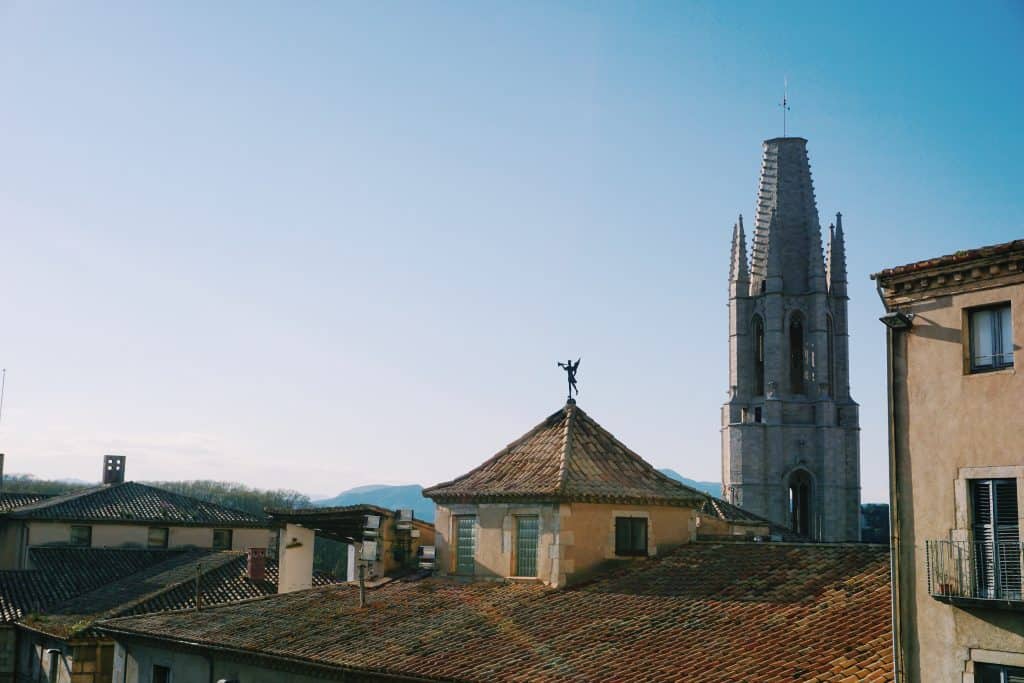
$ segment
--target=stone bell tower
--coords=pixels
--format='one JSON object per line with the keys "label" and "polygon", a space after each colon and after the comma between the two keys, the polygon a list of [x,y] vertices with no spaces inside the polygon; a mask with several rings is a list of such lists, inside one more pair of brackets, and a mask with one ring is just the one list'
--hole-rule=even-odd
{"label": "stone bell tower", "polygon": [[784,137],[764,141],[752,251],[749,263],[742,216],[734,227],[729,279],[729,399],[722,409],[722,470],[724,494],[728,501],[780,523],[815,541],[859,541],[859,405],[850,397],[845,250],[841,213],[829,228],[827,255],[823,258],[821,232],[804,138]]}

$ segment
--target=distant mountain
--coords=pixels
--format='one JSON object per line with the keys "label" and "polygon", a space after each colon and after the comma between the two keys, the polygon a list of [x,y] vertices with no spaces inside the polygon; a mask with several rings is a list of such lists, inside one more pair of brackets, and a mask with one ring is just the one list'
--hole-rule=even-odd
{"label": "distant mountain", "polygon": [[718,482],[703,482],[690,479],[683,476],[671,469],[665,468],[658,470],[663,474],[684,484],[691,487],[705,492],[717,497],[721,497],[722,493],[722,485]]}
{"label": "distant mountain", "polygon": [[331,498],[313,501],[313,505],[320,507],[346,506],[363,503],[370,504],[389,509],[413,508],[416,519],[432,523],[434,519],[434,503],[422,495],[422,486],[414,484],[412,485],[371,485],[356,487],[342,492]]}

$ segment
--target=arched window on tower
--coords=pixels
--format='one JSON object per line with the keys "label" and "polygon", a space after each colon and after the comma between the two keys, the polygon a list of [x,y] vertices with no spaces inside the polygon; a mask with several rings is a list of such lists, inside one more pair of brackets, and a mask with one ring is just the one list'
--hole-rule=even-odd
{"label": "arched window on tower", "polygon": [[803,318],[798,312],[791,317],[789,333],[790,377],[790,389],[793,394],[805,394],[804,383],[804,329]]}
{"label": "arched window on tower", "polygon": [[764,327],[763,322],[760,316],[755,316],[752,324],[754,351],[754,376],[755,380],[754,393],[755,396],[763,396],[765,387],[764,372],[765,374],[765,360]]}
{"label": "arched window on tower", "polygon": [[797,470],[791,474],[788,485],[789,501],[790,525],[792,531],[799,535],[809,538],[811,537],[811,526],[813,510],[812,499],[812,483],[809,474],[804,470]]}
{"label": "arched window on tower", "polygon": [[834,329],[832,315],[827,315],[827,359],[828,365],[827,372],[828,394],[831,397],[835,397],[835,368],[836,366],[834,352]]}

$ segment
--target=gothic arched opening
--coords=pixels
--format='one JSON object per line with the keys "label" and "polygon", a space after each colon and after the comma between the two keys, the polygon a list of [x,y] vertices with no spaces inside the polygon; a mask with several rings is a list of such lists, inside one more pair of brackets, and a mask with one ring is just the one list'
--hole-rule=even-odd
{"label": "gothic arched opening", "polygon": [[755,396],[763,396],[765,392],[765,380],[764,380],[765,368],[764,324],[760,316],[755,316],[753,322],[754,362]]}
{"label": "gothic arched opening", "polygon": [[795,533],[809,538],[811,534],[811,524],[813,511],[812,498],[812,482],[809,474],[804,470],[797,470],[790,475],[788,484],[790,523],[791,528]]}
{"label": "gothic arched opening", "polygon": [[805,394],[804,383],[804,326],[802,316],[797,313],[792,316],[789,329],[790,373],[790,389],[793,394]]}

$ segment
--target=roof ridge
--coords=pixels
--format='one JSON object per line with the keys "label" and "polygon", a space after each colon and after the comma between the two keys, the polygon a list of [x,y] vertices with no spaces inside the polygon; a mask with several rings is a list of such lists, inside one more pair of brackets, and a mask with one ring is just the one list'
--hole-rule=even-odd
{"label": "roof ridge", "polygon": [[562,447],[560,451],[558,483],[556,489],[557,493],[562,494],[565,492],[569,462],[572,453],[573,439],[573,432],[576,420],[576,415],[579,410],[574,402],[571,398],[563,410],[566,414]]}

